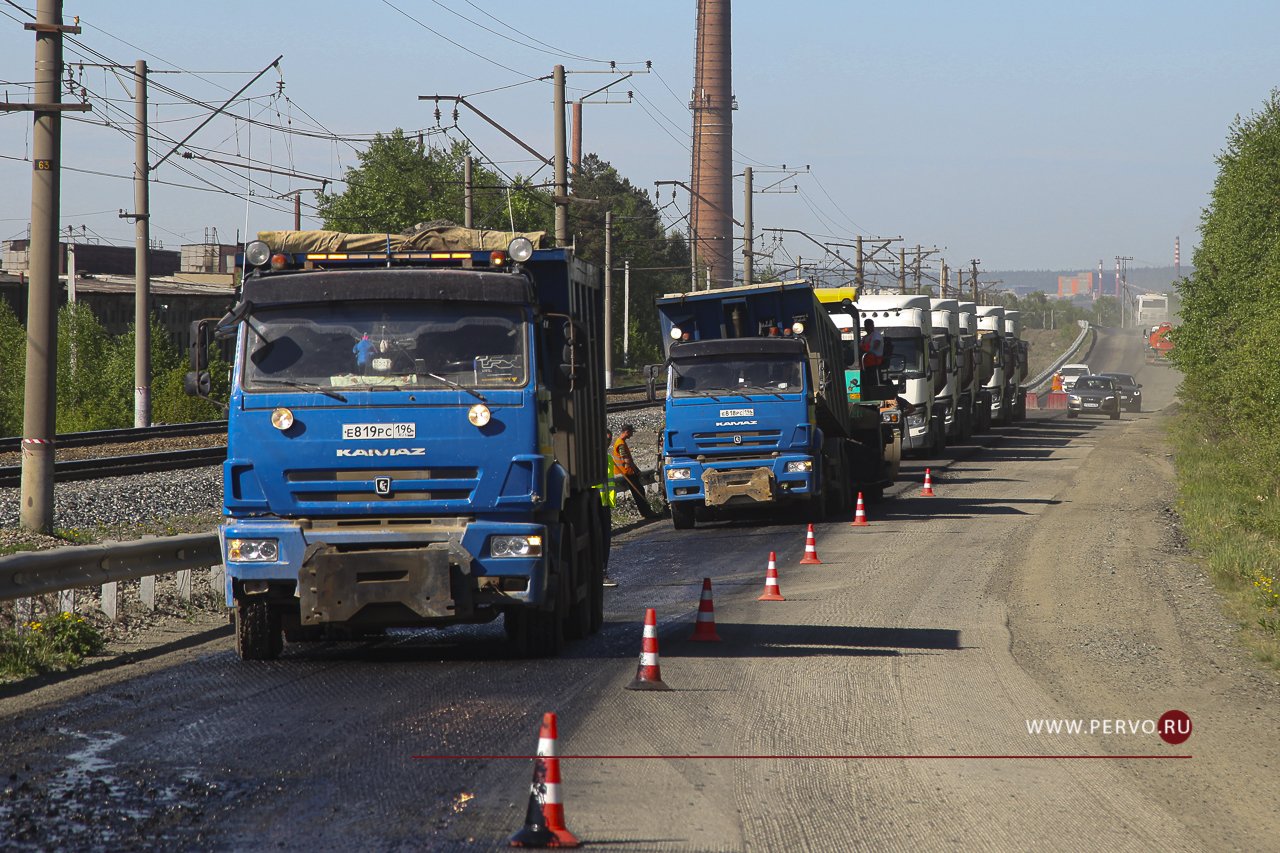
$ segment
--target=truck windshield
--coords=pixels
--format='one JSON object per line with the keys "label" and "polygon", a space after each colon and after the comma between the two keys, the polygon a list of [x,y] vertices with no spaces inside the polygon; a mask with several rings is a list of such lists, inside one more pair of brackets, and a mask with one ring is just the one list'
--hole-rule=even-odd
{"label": "truck windshield", "polygon": [[514,388],[527,384],[525,323],[520,310],[502,306],[408,301],[396,303],[294,305],[256,310],[248,322],[243,376],[245,391],[279,391],[282,386],[313,386],[317,390],[390,388]]}
{"label": "truck windshield", "polygon": [[780,359],[776,356],[758,357],[737,355],[721,357],[700,357],[695,360],[677,361],[672,363],[672,392],[675,397],[707,396],[711,397],[754,394],[798,393],[803,390],[802,362],[797,359]]}
{"label": "truck windshield", "polygon": [[924,337],[919,331],[903,329],[887,329],[885,333],[888,372],[892,375],[901,375],[907,378],[917,378],[924,375],[927,355],[928,355]]}

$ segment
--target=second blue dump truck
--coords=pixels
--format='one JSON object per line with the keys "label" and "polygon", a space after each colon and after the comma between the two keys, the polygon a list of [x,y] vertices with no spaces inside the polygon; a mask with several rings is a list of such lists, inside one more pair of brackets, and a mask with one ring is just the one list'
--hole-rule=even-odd
{"label": "second blue dump truck", "polygon": [[538,249],[524,236],[498,249],[482,245],[483,233],[456,228],[435,243],[329,232],[269,232],[244,250],[247,270],[234,308],[222,321],[196,323],[188,391],[207,394],[209,337],[234,339],[222,529],[228,605],[234,608],[237,650],[244,659],[274,659],[288,640],[374,635],[390,627],[439,627],[501,619],[519,654],[553,656],[567,639],[597,631],[603,619],[602,585],[609,544],[609,519],[596,488],[607,478],[601,275],[567,249]]}
{"label": "second blue dump truck", "polygon": [[845,356],[839,331],[807,282],[793,281],[667,295],[656,300],[667,360],[667,388],[661,471],[675,529],[692,528],[697,521],[725,517],[747,508],[790,507],[802,510],[811,521],[848,510],[854,492],[879,490],[889,483],[879,411],[849,404],[845,381]]}

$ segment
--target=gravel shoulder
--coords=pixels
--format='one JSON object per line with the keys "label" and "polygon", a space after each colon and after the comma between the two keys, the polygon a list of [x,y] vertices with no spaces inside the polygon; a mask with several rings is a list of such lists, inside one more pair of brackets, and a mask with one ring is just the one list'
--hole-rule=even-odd
{"label": "gravel shoulder", "polygon": [[[1130,768],[1157,802],[1163,802],[1204,849],[1239,850],[1273,849],[1280,834],[1280,817],[1274,809],[1280,753],[1274,734],[1280,727],[1280,685],[1273,674],[1252,662],[1235,637],[1239,631],[1226,616],[1211,581],[1183,545],[1174,511],[1175,472],[1165,433],[1172,411],[1167,408],[1153,414],[1125,415],[1125,428],[1093,443],[1053,512],[1040,516],[1019,547],[1011,551],[1002,574],[1015,660],[1060,702],[1081,718],[1156,719],[1169,708],[1185,711],[1194,723],[1193,735],[1183,748],[1194,760]],[[1149,401],[1171,401],[1178,377],[1164,367],[1147,367],[1138,373]],[[1128,738],[1106,743],[1110,751],[1125,751]]]}

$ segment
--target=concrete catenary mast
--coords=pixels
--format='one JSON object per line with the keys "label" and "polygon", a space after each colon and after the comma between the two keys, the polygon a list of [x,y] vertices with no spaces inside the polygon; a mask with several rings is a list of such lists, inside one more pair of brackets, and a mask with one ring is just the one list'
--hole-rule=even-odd
{"label": "concrete catenary mast", "polygon": [[732,91],[731,58],[731,23],[730,0],[698,0],[694,85],[691,102],[693,129],[691,223],[697,261],[708,271],[707,278],[713,286],[730,286],[734,278],[732,173],[732,111],[735,107]]}

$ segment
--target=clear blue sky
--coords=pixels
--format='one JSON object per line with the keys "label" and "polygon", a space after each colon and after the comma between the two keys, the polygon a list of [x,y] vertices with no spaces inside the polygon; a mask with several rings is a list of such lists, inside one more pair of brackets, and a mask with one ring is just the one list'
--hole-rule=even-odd
{"label": "clear blue sky", "polygon": [[[847,240],[860,231],[941,247],[953,267],[981,257],[984,269],[1095,268],[1098,258],[1132,255],[1135,266],[1171,264],[1174,235],[1181,235],[1185,266],[1231,120],[1254,110],[1280,80],[1280,2],[1123,2],[744,2],[733,4],[736,166],[811,165],[811,174],[794,179],[802,192],[756,197],[756,227],[794,228]],[[584,148],[610,161],[637,186],[651,188],[657,179],[687,179],[695,10],[694,0],[628,3],[570,0],[532,5],[494,0],[405,0],[241,2],[66,4],[66,16],[83,15],[81,42],[116,62],[203,73],[156,75],[153,81],[209,103],[224,100],[279,53],[282,65],[252,87],[234,112],[300,130],[358,136],[394,128],[425,129],[436,123],[422,93],[470,94],[546,75],[558,61],[572,71],[602,68],[596,60],[653,61],[654,70],[615,87],[637,93],[632,104],[586,107]],[[153,234],[169,247],[202,240],[209,225],[228,243],[247,223],[243,173],[172,159],[154,174],[160,181],[205,186],[176,165],[242,196],[159,185],[152,190]],[[339,177],[361,143],[288,135],[220,117],[199,133],[192,144],[316,175]],[[116,212],[134,205],[129,181],[68,171],[63,178],[62,222],[128,244],[133,230]],[[0,239],[25,235],[30,208],[30,164],[6,158],[29,157],[31,114],[0,114]],[[551,150],[551,90],[547,83],[533,82],[474,97],[475,103],[539,149]],[[134,143],[126,133],[70,120],[63,127],[63,165],[118,175],[131,174]],[[31,100],[33,40],[12,3],[0,2],[0,87],[13,102]],[[291,227],[291,203],[271,198],[314,181],[260,174],[248,212],[249,230]],[[87,121],[132,122],[131,80],[87,67],[83,84],[118,109],[88,113]],[[463,113],[460,128],[507,171],[529,173],[537,164],[478,119]],[[204,111],[152,88],[155,130],[181,138]],[[578,95],[607,81],[601,74],[572,74],[569,82]],[[789,238],[777,260],[817,250]],[[677,219],[688,205],[682,197],[667,212]],[[153,160],[172,146],[155,138]],[[73,47],[68,62],[86,56]]]}

